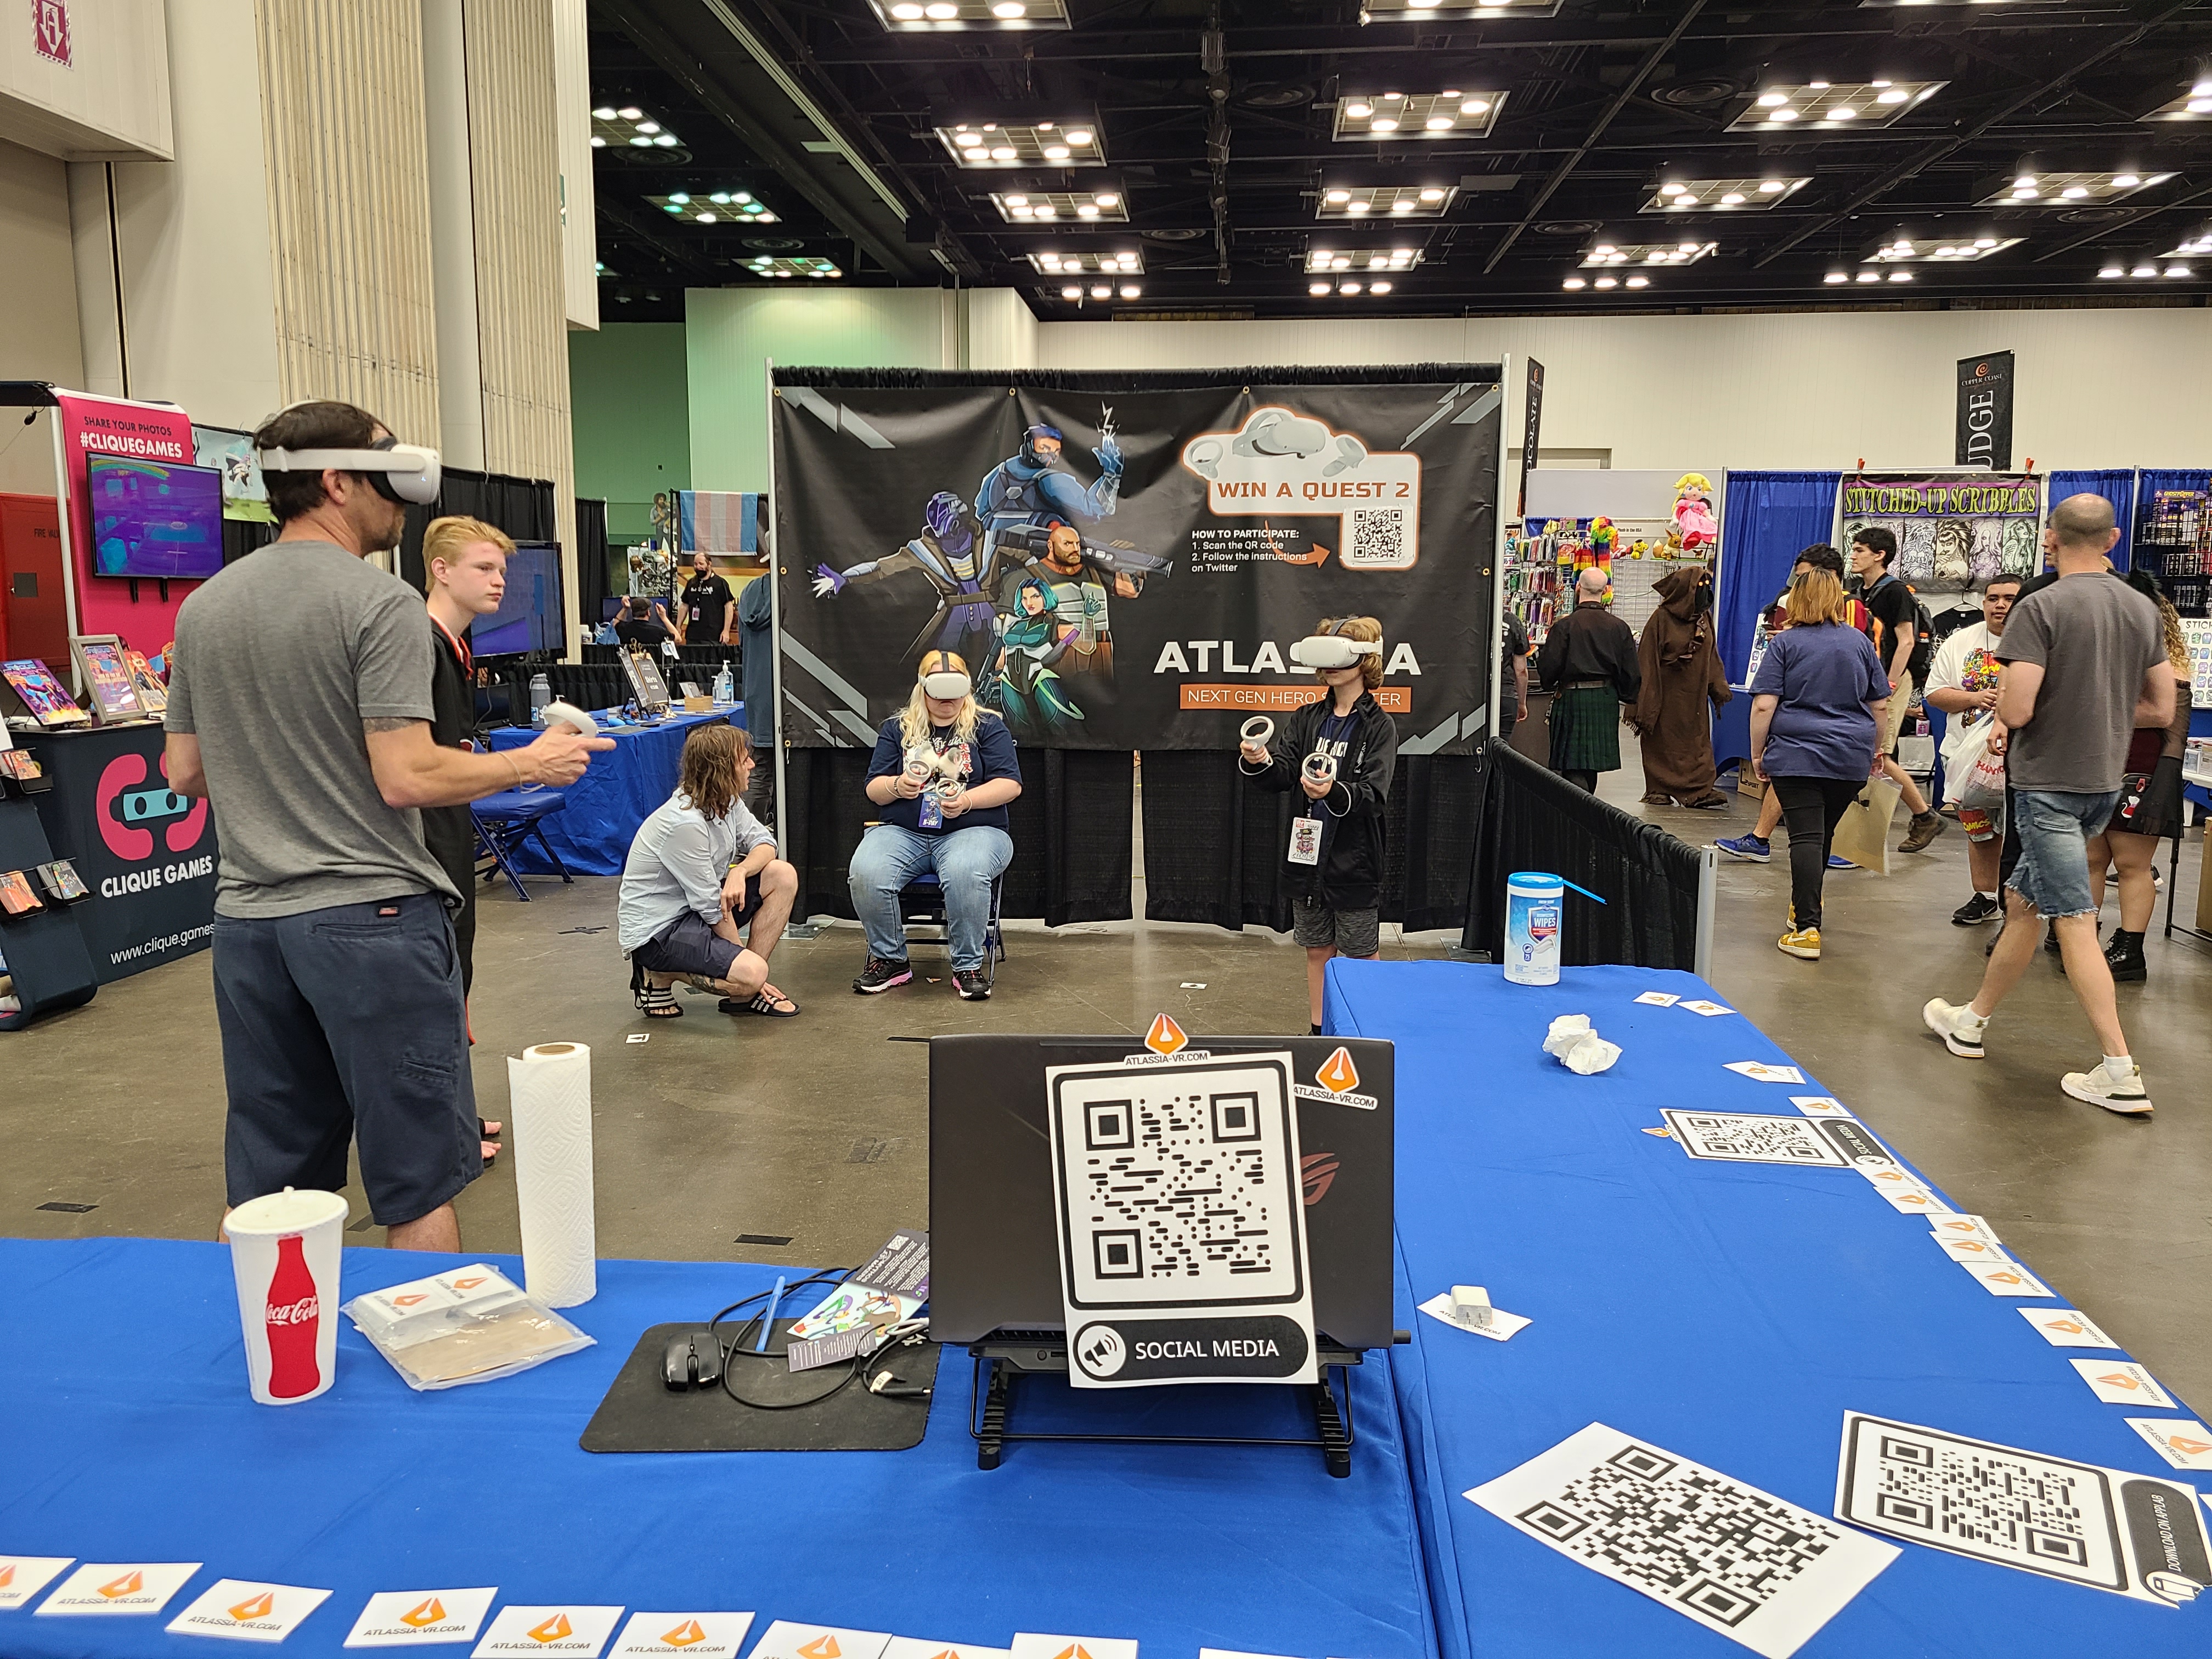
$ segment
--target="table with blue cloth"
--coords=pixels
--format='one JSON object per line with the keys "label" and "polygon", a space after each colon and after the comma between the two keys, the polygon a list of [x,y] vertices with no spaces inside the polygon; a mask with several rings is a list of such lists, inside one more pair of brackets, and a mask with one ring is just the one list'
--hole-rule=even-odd
{"label": "table with blue cloth", "polygon": [[[1662,1106],[1796,1116],[1790,1097],[1835,1093],[1808,1076],[1802,1086],[1754,1081],[1723,1068],[1735,1061],[1790,1062],[1747,1018],[1635,1003],[1645,990],[1712,1000],[1716,993],[1690,973],[1616,966],[1568,968],[1553,988],[1512,986],[1492,966],[1336,961],[1328,966],[1325,1030],[1395,1042],[1400,1298],[1418,1303],[1458,1283],[1486,1285],[1494,1306],[1534,1321],[1503,1344],[1454,1330],[1424,1314],[1393,1363],[1445,1656],[1722,1657],[1745,1649],[1505,1524],[1460,1495],[1598,1422],[1826,1516],[1832,1513],[1845,1409],[2212,1490],[2212,1477],[2171,1469],[2123,1419],[2192,1413],[2100,1404],[2067,1361],[2098,1351],[2051,1347],[2017,1310],[2058,1303],[1993,1296],[1932,1242],[1926,1217],[1894,1212],[1854,1169],[1692,1160],[1674,1139],[1654,1135]],[[1798,1650],[1807,1659],[1845,1655],[1983,1659],[2212,1652],[2212,1595],[2173,1610],[1909,1542],[1900,1555]],[[1623,1052],[1610,1071],[1577,1077],[1540,1048],[1552,1018],[1583,1013]]]}
{"label": "table with blue cloth", "polygon": [[[631,842],[647,815],[667,800],[678,783],[683,744],[690,732],[702,724],[743,723],[743,703],[734,703],[700,714],[675,712],[651,726],[622,722],[618,711],[592,711],[602,734],[615,740],[613,751],[594,753],[584,775],[564,787],[565,807],[541,820],[544,833],[571,874],[619,875]],[[494,751],[526,746],[543,733],[532,726],[492,729],[488,737]],[[512,854],[517,867],[526,873],[553,874],[552,866],[530,847],[523,844]]]}
{"label": "table with blue cloth", "polygon": [[[968,1429],[971,1369],[963,1351],[945,1351],[926,1438],[907,1452],[590,1455],[577,1438],[644,1329],[707,1316],[794,1270],[730,1264],[601,1261],[595,1298],[565,1313],[599,1345],[503,1380],[415,1394],[342,1316],[334,1388],[322,1397],[282,1408],[250,1401],[228,1249],[209,1243],[106,1239],[0,1243],[0,1552],[100,1561],[205,1564],[155,1617],[58,1618],[0,1611],[0,1654],[12,1659],[207,1655],[222,1648],[162,1627],[220,1577],[333,1590],[283,1648],[287,1656],[334,1656],[372,1592],[496,1585],[499,1605],[566,1603],[757,1613],[750,1640],[777,1618],[1002,1648],[1021,1630],[1139,1638],[1147,1659],[1194,1659],[1199,1646],[1352,1659],[1426,1659],[1437,1650],[1385,1355],[1352,1372],[1358,1440],[1350,1480],[1332,1480],[1310,1449],[1021,1443],[996,1471],[979,1471]],[[1304,1389],[1117,1391],[1103,1410],[1176,1416],[1224,1395],[1249,1433],[1311,1433]],[[523,1279],[514,1258],[348,1249],[342,1270],[345,1297],[478,1260]],[[1066,1389],[1033,1380],[1024,1426],[1066,1428]]]}

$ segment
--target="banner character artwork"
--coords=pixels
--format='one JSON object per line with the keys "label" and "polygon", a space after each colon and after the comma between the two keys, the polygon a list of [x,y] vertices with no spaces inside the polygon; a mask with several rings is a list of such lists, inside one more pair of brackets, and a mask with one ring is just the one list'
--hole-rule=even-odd
{"label": "banner character artwork", "polygon": [[1410,380],[1400,370],[1336,371],[1310,385],[1161,384],[1167,377],[1066,374],[1035,386],[976,374],[778,369],[774,419],[787,732],[801,747],[865,745],[907,696],[921,653],[948,649],[968,662],[979,696],[1028,745],[1094,749],[1233,747],[1238,726],[1255,712],[1294,709],[1318,695],[1314,678],[1285,654],[1324,617],[1376,616],[1385,631],[1385,677],[1376,701],[1400,720],[1401,753],[1464,753],[1487,732],[1490,582],[1499,468],[1500,395],[1496,368],[1454,366]]}
{"label": "banner character artwork", "polygon": [[1886,527],[1896,536],[1899,550],[1897,574],[1907,581],[1944,588],[1963,588],[2001,574],[2027,577],[2039,567],[2044,481],[2035,474],[1999,474],[1932,478],[1919,475],[1855,475],[1844,480],[1838,501],[1844,546],[1863,528]]}

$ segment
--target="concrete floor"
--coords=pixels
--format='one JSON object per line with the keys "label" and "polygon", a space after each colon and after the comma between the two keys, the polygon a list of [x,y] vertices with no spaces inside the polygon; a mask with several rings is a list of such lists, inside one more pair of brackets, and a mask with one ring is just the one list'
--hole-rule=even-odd
{"label": "concrete floor", "polygon": [[[603,1255],[817,1263],[859,1260],[896,1224],[927,1221],[926,1048],[896,1038],[971,1030],[1139,1032],[1163,1009],[1197,1033],[1296,1030],[1304,1023],[1302,954],[1283,940],[1182,927],[1015,927],[994,999],[962,1004],[944,979],[941,952],[918,946],[915,985],[866,1000],[849,993],[862,945],[849,923],[778,951],[775,978],[804,1008],[796,1021],[720,1016],[709,999],[684,995],[685,1018],[648,1026],[631,1008],[611,930],[616,882],[586,878],[570,887],[533,879],[531,904],[486,888],[477,948],[476,1090],[485,1116],[504,1116],[505,1056],[534,1042],[567,1039],[592,1046],[599,1124],[598,1238]],[[2122,988],[2123,1016],[2160,1109],[2152,1122],[2121,1120],[2061,1095],[2057,1076],[2095,1060],[2088,1030],[2055,965],[2039,961],[1992,1026],[1988,1061],[1956,1060],[1919,1024],[1923,1000],[1972,994],[1990,930],[1953,927],[1948,913],[1967,895],[1964,839],[1954,827],[1923,856],[1895,860],[1890,878],[1848,872],[1830,878],[1822,962],[1802,963],[1774,950],[1787,902],[1787,865],[1722,865],[1715,984],[1960,1204],[1978,1211],[2053,1289],[2088,1313],[2201,1412],[2212,1403],[2212,954],[2151,934],[2151,982]],[[26,1237],[210,1237],[222,1205],[222,1085],[205,953],[106,988],[93,1005],[0,1039],[0,1228]],[[502,1160],[459,1204],[468,1248],[505,1253],[519,1248],[513,1180]],[[1698,843],[1751,827],[1751,802],[1719,814],[1643,808],[1632,744],[1629,770],[1606,776],[1602,794]],[[2180,918],[2194,915],[2197,848],[2182,869]],[[1385,956],[1444,955],[1447,941],[1393,944]],[[355,1188],[356,1243],[379,1243]],[[40,1210],[53,1201],[94,1206],[81,1214]]]}

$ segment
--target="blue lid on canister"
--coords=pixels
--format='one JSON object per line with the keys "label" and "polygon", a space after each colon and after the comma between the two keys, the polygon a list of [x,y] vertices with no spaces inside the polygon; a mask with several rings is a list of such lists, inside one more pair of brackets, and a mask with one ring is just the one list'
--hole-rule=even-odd
{"label": "blue lid on canister", "polygon": [[1563,878],[1556,873],[1538,872],[1522,872],[1510,874],[1508,878],[1509,884],[1528,887],[1562,887],[1565,884]]}

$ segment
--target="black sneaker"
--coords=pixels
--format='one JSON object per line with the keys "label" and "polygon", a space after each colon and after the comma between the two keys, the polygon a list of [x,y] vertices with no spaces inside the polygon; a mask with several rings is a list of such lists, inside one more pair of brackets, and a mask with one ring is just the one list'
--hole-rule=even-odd
{"label": "black sneaker", "polygon": [[1977,926],[1996,918],[2001,914],[2001,906],[1996,899],[1977,893],[1966,903],[1954,912],[1951,918],[1954,924],[1963,927]]}
{"label": "black sneaker", "polygon": [[951,974],[952,981],[957,993],[963,1000],[988,1000],[991,994],[991,985],[980,969],[956,969]]}
{"label": "black sneaker", "polygon": [[910,981],[913,975],[908,963],[903,959],[891,960],[869,956],[862,972],[853,982],[854,992],[862,994],[873,994]]}

